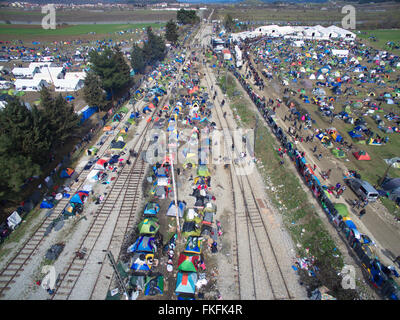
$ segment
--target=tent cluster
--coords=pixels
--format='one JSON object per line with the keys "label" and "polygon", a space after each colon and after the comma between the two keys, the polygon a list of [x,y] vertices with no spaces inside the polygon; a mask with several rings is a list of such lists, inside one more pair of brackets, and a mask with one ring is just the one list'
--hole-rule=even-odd
{"label": "tent cluster", "polygon": [[[263,66],[263,75],[269,79],[277,79],[284,85],[299,89],[293,90],[286,88],[285,93],[290,92],[295,100],[316,105],[321,115],[329,119],[338,118],[353,124],[360,115],[369,115],[373,117],[379,117],[379,113],[383,113],[382,105],[398,105],[400,100],[400,90],[397,85],[399,77],[400,58],[385,51],[379,51],[357,43],[349,43],[330,41],[316,43],[312,41],[305,40],[301,46],[293,46],[293,41],[280,37],[276,38],[264,38],[252,44],[251,49],[255,57],[254,62]],[[377,128],[385,133],[399,132],[397,123],[387,124],[380,118]],[[389,121],[397,121],[397,117],[392,111],[383,116]],[[257,86],[258,77],[253,74],[254,80]],[[247,73],[246,78],[251,75],[252,69]]]}
{"label": "tent cluster", "polygon": [[[273,117],[274,113],[257,95],[240,75],[236,70],[234,74],[241,83],[271,128],[276,137],[287,151],[287,154],[294,163],[309,188],[314,196],[319,202],[328,216],[330,221],[343,233],[351,246],[361,261],[363,266],[368,273],[372,284],[381,290],[382,294],[389,299],[398,299],[399,295],[396,288],[393,284],[393,280],[391,276],[391,271],[379,261],[379,260],[373,253],[368,236],[360,234],[353,221],[349,218],[345,212],[347,208],[331,202],[327,187],[321,184],[312,167],[306,160],[303,153],[296,149],[293,143],[289,141],[283,129],[277,125]],[[321,142],[323,142],[323,137],[337,141],[340,135],[335,128],[332,128],[322,134]],[[359,152],[358,156],[364,155]]]}

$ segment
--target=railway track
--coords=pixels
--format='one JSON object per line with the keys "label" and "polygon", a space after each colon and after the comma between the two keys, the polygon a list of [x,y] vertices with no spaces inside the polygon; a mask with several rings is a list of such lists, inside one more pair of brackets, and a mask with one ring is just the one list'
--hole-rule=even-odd
{"label": "railway track", "polygon": [[[53,221],[61,216],[64,209],[68,204],[70,199],[62,198],[53,209],[48,211],[44,218],[35,229],[30,237],[25,242],[12,258],[8,261],[5,267],[0,271],[0,298],[4,297],[6,291],[10,290],[12,285],[24,270],[24,268],[29,263],[31,259],[37,252],[39,248],[46,238],[47,231]],[[82,188],[88,175],[91,170],[85,170],[82,168],[77,177],[81,183],[76,183],[71,186],[70,194],[73,194]],[[104,156],[107,151],[108,146],[106,143],[111,137],[114,138],[118,133],[120,128],[124,124],[124,120],[128,115],[127,113],[117,127],[114,135],[107,135],[106,139],[98,150],[100,157]]]}
{"label": "railway track", "polygon": [[[121,254],[121,247],[128,233],[134,227],[134,223],[140,199],[140,189],[141,183],[147,164],[137,157],[134,163],[128,172],[122,171],[120,175],[110,191],[106,200],[96,214],[89,230],[82,240],[78,251],[87,251],[83,260],[74,255],[60,276],[60,280],[52,299],[88,299],[104,299],[114,277],[106,276],[112,273],[112,269],[106,260],[106,252],[111,251],[118,261]],[[142,141],[137,152],[140,154],[145,148],[145,137],[151,126],[149,121],[138,140]],[[159,109],[168,99],[171,94],[167,94],[162,100],[152,113],[153,117]],[[91,276],[95,284],[90,288],[81,289],[88,285],[88,280]],[[181,71],[187,59],[181,65]],[[76,291],[75,288],[81,288]],[[174,83],[177,84],[178,80]]]}
{"label": "railway track", "polygon": [[[243,174],[239,171],[245,168],[239,163],[235,163],[231,158],[231,163],[229,173],[233,192],[234,216],[235,226],[234,226],[236,238],[234,247],[235,255],[235,265],[237,273],[239,295],[240,299],[293,299],[294,297],[290,290],[285,276],[280,266],[280,259],[275,248],[278,244],[273,242],[269,233],[269,228],[274,227],[273,223],[267,227],[265,220],[269,213],[262,199],[257,198],[253,185],[248,174]],[[222,107],[216,108],[217,117],[223,130],[225,141],[225,149],[231,150],[231,146],[234,141],[228,121],[221,115],[222,111]],[[214,83],[211,78],[207,65],[205,78],[208,88]],[[235,148],[236,158],[239,158],[239,152]],[[235,145],[238,146],[241,141],[236,141]]]}
{"label": "railway track", "polygon": [[[90,296],[90,299],[103,299],[107,292],[111,287],[115,279],[115,275],[109,263],[106,263],[106,257],[105,255],[102,264],[102,268],[98,275],[95,286]],[[119,261],[122,254],[122,243],[121,241],[117,244],[110,244],[107,250],[104,250],[104,252],[111,251],[116,261]],[[202,29],[201,27],[191,41],[193,43],[201,39]],[[129,227],[125,228],[122,238],[126,238],[128,233],[132,229],[132,225]],[[189,54],[187,54],[184,61],[178,74],[180,74],[182,68],[185,64]],[[176,86],[178,81],[177,80],[171,88]],[[113,274],[112,277],[107,277],[107,274]],[[171,94],[167,95],[168,98]],[[118,283],[115,284],[118,286]],[[106,282],[107,284],[103,283]]]}

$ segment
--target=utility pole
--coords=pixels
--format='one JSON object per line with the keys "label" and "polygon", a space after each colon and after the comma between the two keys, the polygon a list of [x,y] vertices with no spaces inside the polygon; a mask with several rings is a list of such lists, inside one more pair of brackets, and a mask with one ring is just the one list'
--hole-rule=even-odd
{"label": "utility pole", "polygon": [[178,238],[180,241],[181,237],[179,220],[179,211],[177,197],[177,190],[175,182],[174,165],[174,154],[170,152],[171,170],[172,174],[172,178],[174,194],[174,201],[176,209],[176,218],[177,230]]}

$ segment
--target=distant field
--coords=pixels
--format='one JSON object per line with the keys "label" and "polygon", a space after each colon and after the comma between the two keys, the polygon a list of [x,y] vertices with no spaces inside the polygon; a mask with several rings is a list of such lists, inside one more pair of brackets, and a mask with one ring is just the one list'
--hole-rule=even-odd
{"label": "distant field", "polygon": [[[87,23],[129,23],[154,22],[161,21],[165,22],[172,18],[176,18],[176,11],[159,11],[143,9],[125,10],[99,10],[77,9],[56,9],[56,22],[61,23],[65,22],[70,23],[82,24]],[[41,14],[41,10],[20,10],[14,9],[12,10],[3,8],[0,12],[0,20],[4,21],[8,20],[13,23],[26,24],[34,23],[35,24],[40,23],[45,14]]]}
{"label": "distant field", "polygon": [[[249,6],[245,7],[235,6],[227,6],[223,8],[218,8],[214,13],[212,18],[223,20],[228,13],[234,18],[244,21],[250,21],[264,23],[277,23],[286,24],[287,22],[297,24],[319,24],[323,25],[330,24],[340,24],[345,15],[341,12],[341,8],[345,5],[338,4],[332,7],[327,4],[310,4],[306,8],[299,4],[285,7],[278,7],[271,5],[267,6]],[[394,27],[388,25],[399,21],[400,11],[400,5],[396,3],[388,3],[390,4],[368,5],[354,5],[356,8],[356,20],[357,28],[364,25],[364,28],[381,28],[381,24],[385,23],[387,28]]]}
{"label": "distant field", "polygon": [[84,35],[94,31],[97,34],[106,34],[133,29],[138,29],[150,26],[155,29],[165,25],[165,23],[140,23],[136,24],[90,24],[74,25],[58,27],[54,30],[50,29],[48,30],[44,29],[39,25],[16,25],[0,24],[0,36],[3,40],[4,36],[18,38],[38,37],[57,36],[71,36]]}
{"label": "distant field", "polygon": [[[382,29],[380,30],[364,30],[362,31],[367,33],[365,34],[358,34],[357,36],[363,39],[367,39],[368,43],[372,46],[378,49],[382,49],[387,50],[388,48],[386,45],[387,42],[392,41],[396,43],[398,46],[400,43],[400,29]],[[375,36],[377,41],[372,41],[368,39],[371,36]],[[391,50],[392,52],[396,54],[400,54],[400,50],[398,49],[396,50]]]}

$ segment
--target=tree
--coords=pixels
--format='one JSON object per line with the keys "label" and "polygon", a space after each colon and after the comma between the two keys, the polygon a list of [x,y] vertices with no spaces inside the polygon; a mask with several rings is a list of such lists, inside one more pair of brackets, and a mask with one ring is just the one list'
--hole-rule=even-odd
{"label": "tree", "polygon": [[174,44],[177,42],[178,38],[177,26],[175,22],[172,19],[168,21],[166,25],[166,31],[165,36],[167,40]]}
{"label": "tree", "polygon": [[26,179],[34,175],[40,174],[40,166],[32,161],[31,152],[35,152],[36,156],[40,152],[33,147],[32,136],[33,128],[34,124],[31,113],[19,100],[14,98],[9,100],[5,108],[0,113],[0,164],[2,168],[0,183],[0,197],[6,196],[11,191],[18,192]]}
{"label": "tree", "polygon": [[107,47],[100,53],[94,50],[90,51],[90,62],[92,63],[93,71],[100,77],[102,88],[108,92],[114,95],[114,92],[119,90],[126,86],[131,80],[130,75],[130,69],[128,65],[125,60],[123,55],[119,48],[116,47],[113,49]]}
{"label": "tree", "polygon": [[199,22],[200,20],[200,18],[196,15],[196,11],[194,10],[186,10],[182,8],[178,11],[177,12],[177,21],[182,24],[195,24]]}
{"label": "tree", "polygon": [[108,103],[106,99],[106,94],[101,86],[101,82],[99,76],[93,71],[89,71],[86,76],[84,82],[84,86],[83,90],[84,96],[85,101],[87,102],[89,106],[97,106],[100,110],[105,111],[107,110]]}
{"label": "tree", "polygon": [[132,50],[131,53],[131,66],[136,73],[143,73],[144,70],[146,66],[146,60],[145,60],[142,48],[140,48],[137,44],[133,44]]}
{"label": "tree", "polygon": [[[74,106],[70,104],[59,94],[56,98],[51,97],[51,100],[41,101],[41,106],[43,111],[43,115],[52,134],[52,148],[56,148],[65,143],[72,135],[75,128],[77,128],[79,121],[77,114],[74,111]],[[46,93],[41,92],[41,96],[46,95]]]}
{"label": "tree", "polygon": [[143,53],[147,65],[154,64],[155,62],[163,60],[166,54],[166,49],[165,42],[162,38],[162,37],[155,35],[152,30],[151,27],[147,27],[147,35],[148,39],[146,43],[144,44],[143,49]]}
{"label": "tree", "polygon": [[235,26],[235,22],[233,20],[232,16],[229,14],[228,13],[225,17],[224,22],[225,29],[229,32],[232,32],[234,30]]}

